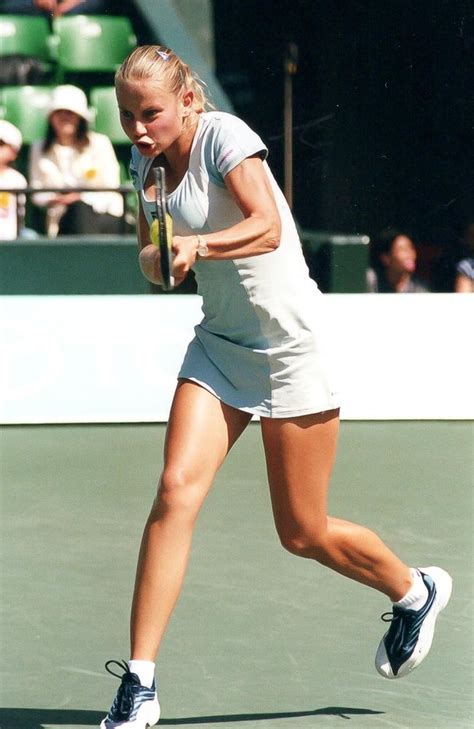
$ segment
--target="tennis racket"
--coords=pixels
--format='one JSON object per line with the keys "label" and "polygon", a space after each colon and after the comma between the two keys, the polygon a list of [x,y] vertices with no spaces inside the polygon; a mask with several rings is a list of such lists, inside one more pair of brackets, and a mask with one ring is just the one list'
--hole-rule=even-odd
{"label": "tennis racket", "polygon": [[171,274],[172,260],[172,249],[173,227],[172,219],[168,211],[166,196],[165,171],[163,167],[154,167],[155,185],[155,219],[152,224],[151,229],[151,239],[154,244],[158,246],[160,254],[160,262],[162,282],[162,286],[165,291],[171,291],[174,287],[174,279]]}

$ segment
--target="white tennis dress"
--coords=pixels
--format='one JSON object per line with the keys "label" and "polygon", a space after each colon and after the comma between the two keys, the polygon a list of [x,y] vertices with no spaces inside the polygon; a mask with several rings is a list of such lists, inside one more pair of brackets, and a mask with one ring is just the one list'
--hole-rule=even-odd
{"label": "white tennis dress", "polygon": [[[276,199],[282,223],[281,241],[277,250],[261,255],[233,260],[198,260],[193,267],[203,304],[203,319],[195,328],[195,337],[190,343],[178,376],[197,382],[225,403],[246,412],[265,417],[284,418],[325,411],[340,406],[339,398],[323,341],[323,296],[309,275],[291,212],[265,160],[264,165]],[[268,151],[259,136],[237,117],[223,112],[202,113],[192,145],[188,171],[176,189],[167,197],[176,235],[206,234],[228,228],[243,219],[242,213],[225,186],[224,177],[248,156],[259,154],[265,159]],[[131,177],[141,198],[147,222],[151,225],[154,203],[146,199],[143,191],[144,183],[153,160],[143,157],[132,147]]]}

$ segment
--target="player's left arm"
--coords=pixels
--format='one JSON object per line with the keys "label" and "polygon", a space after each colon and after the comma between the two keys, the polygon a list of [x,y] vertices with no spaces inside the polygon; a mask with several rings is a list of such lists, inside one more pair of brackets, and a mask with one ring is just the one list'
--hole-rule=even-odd
{"label": "player's left arm", "polygon": [[263,254],[275,250],[280,245],[281,221],[272,187],[260,155],[255,155],[245,159],[228,173],[224,179],[225,184],[244,216],[244,220],[228,229],[210,235],[207,242],[211,255],[220,258],[237,258]]}
{"label": "player's left arm", "polygon": [[[204,237],[209,251],[207,258],[211,260],[234,259],[260,255],[274,251],[280,244],[281,220],[271,185],[260,156],[255,155],[245,159],[228,173],[223,181],[244,216],[242,221],[226,229],[211,233],[206,233]],[[173,238],[174,248],[176,255],[173,265],[173,271],[188,269],[194,262],[196,256],[197,240],[196,236],[188,236]]]}

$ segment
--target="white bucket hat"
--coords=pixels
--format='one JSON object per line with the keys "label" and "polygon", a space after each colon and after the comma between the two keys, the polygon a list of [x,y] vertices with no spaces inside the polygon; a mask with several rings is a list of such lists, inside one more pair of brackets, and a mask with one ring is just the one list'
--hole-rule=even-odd
{"label": "white bucket hat", "polygon": [[21,148],[22,144],[22,135],[19,129],[11,123],[5,120],[0,120],[0,140],[9,145],[17,152],[19,152]]}
{"label": "white bucket hat", "polygon": [[54,89],[48,110],[48,117],[55,111],[60,110],[68,110],[77,114],[88,122],[91,122],[91,114],[88,108],[87,98],[84,92],[78,87],[71,85],[60,85]]}

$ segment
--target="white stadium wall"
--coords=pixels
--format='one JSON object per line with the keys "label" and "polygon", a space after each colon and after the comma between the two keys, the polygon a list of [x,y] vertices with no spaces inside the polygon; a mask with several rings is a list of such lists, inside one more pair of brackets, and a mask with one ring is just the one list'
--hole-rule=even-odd
{"label": "white stadium wall", "polygon": [[[3,424],[145,422],[166,421],[179,367],[194,326],[200,319],[200,297],[191,295],[143,296],[0,296],[0,361],[1,407],[0,420]],[[449,294],[413,295],[332,295],[325,297],[332,350],[342,392],[342,418],[348,420],[451,419],[472,419],[474,410],[473,384],[473,296]]]}

